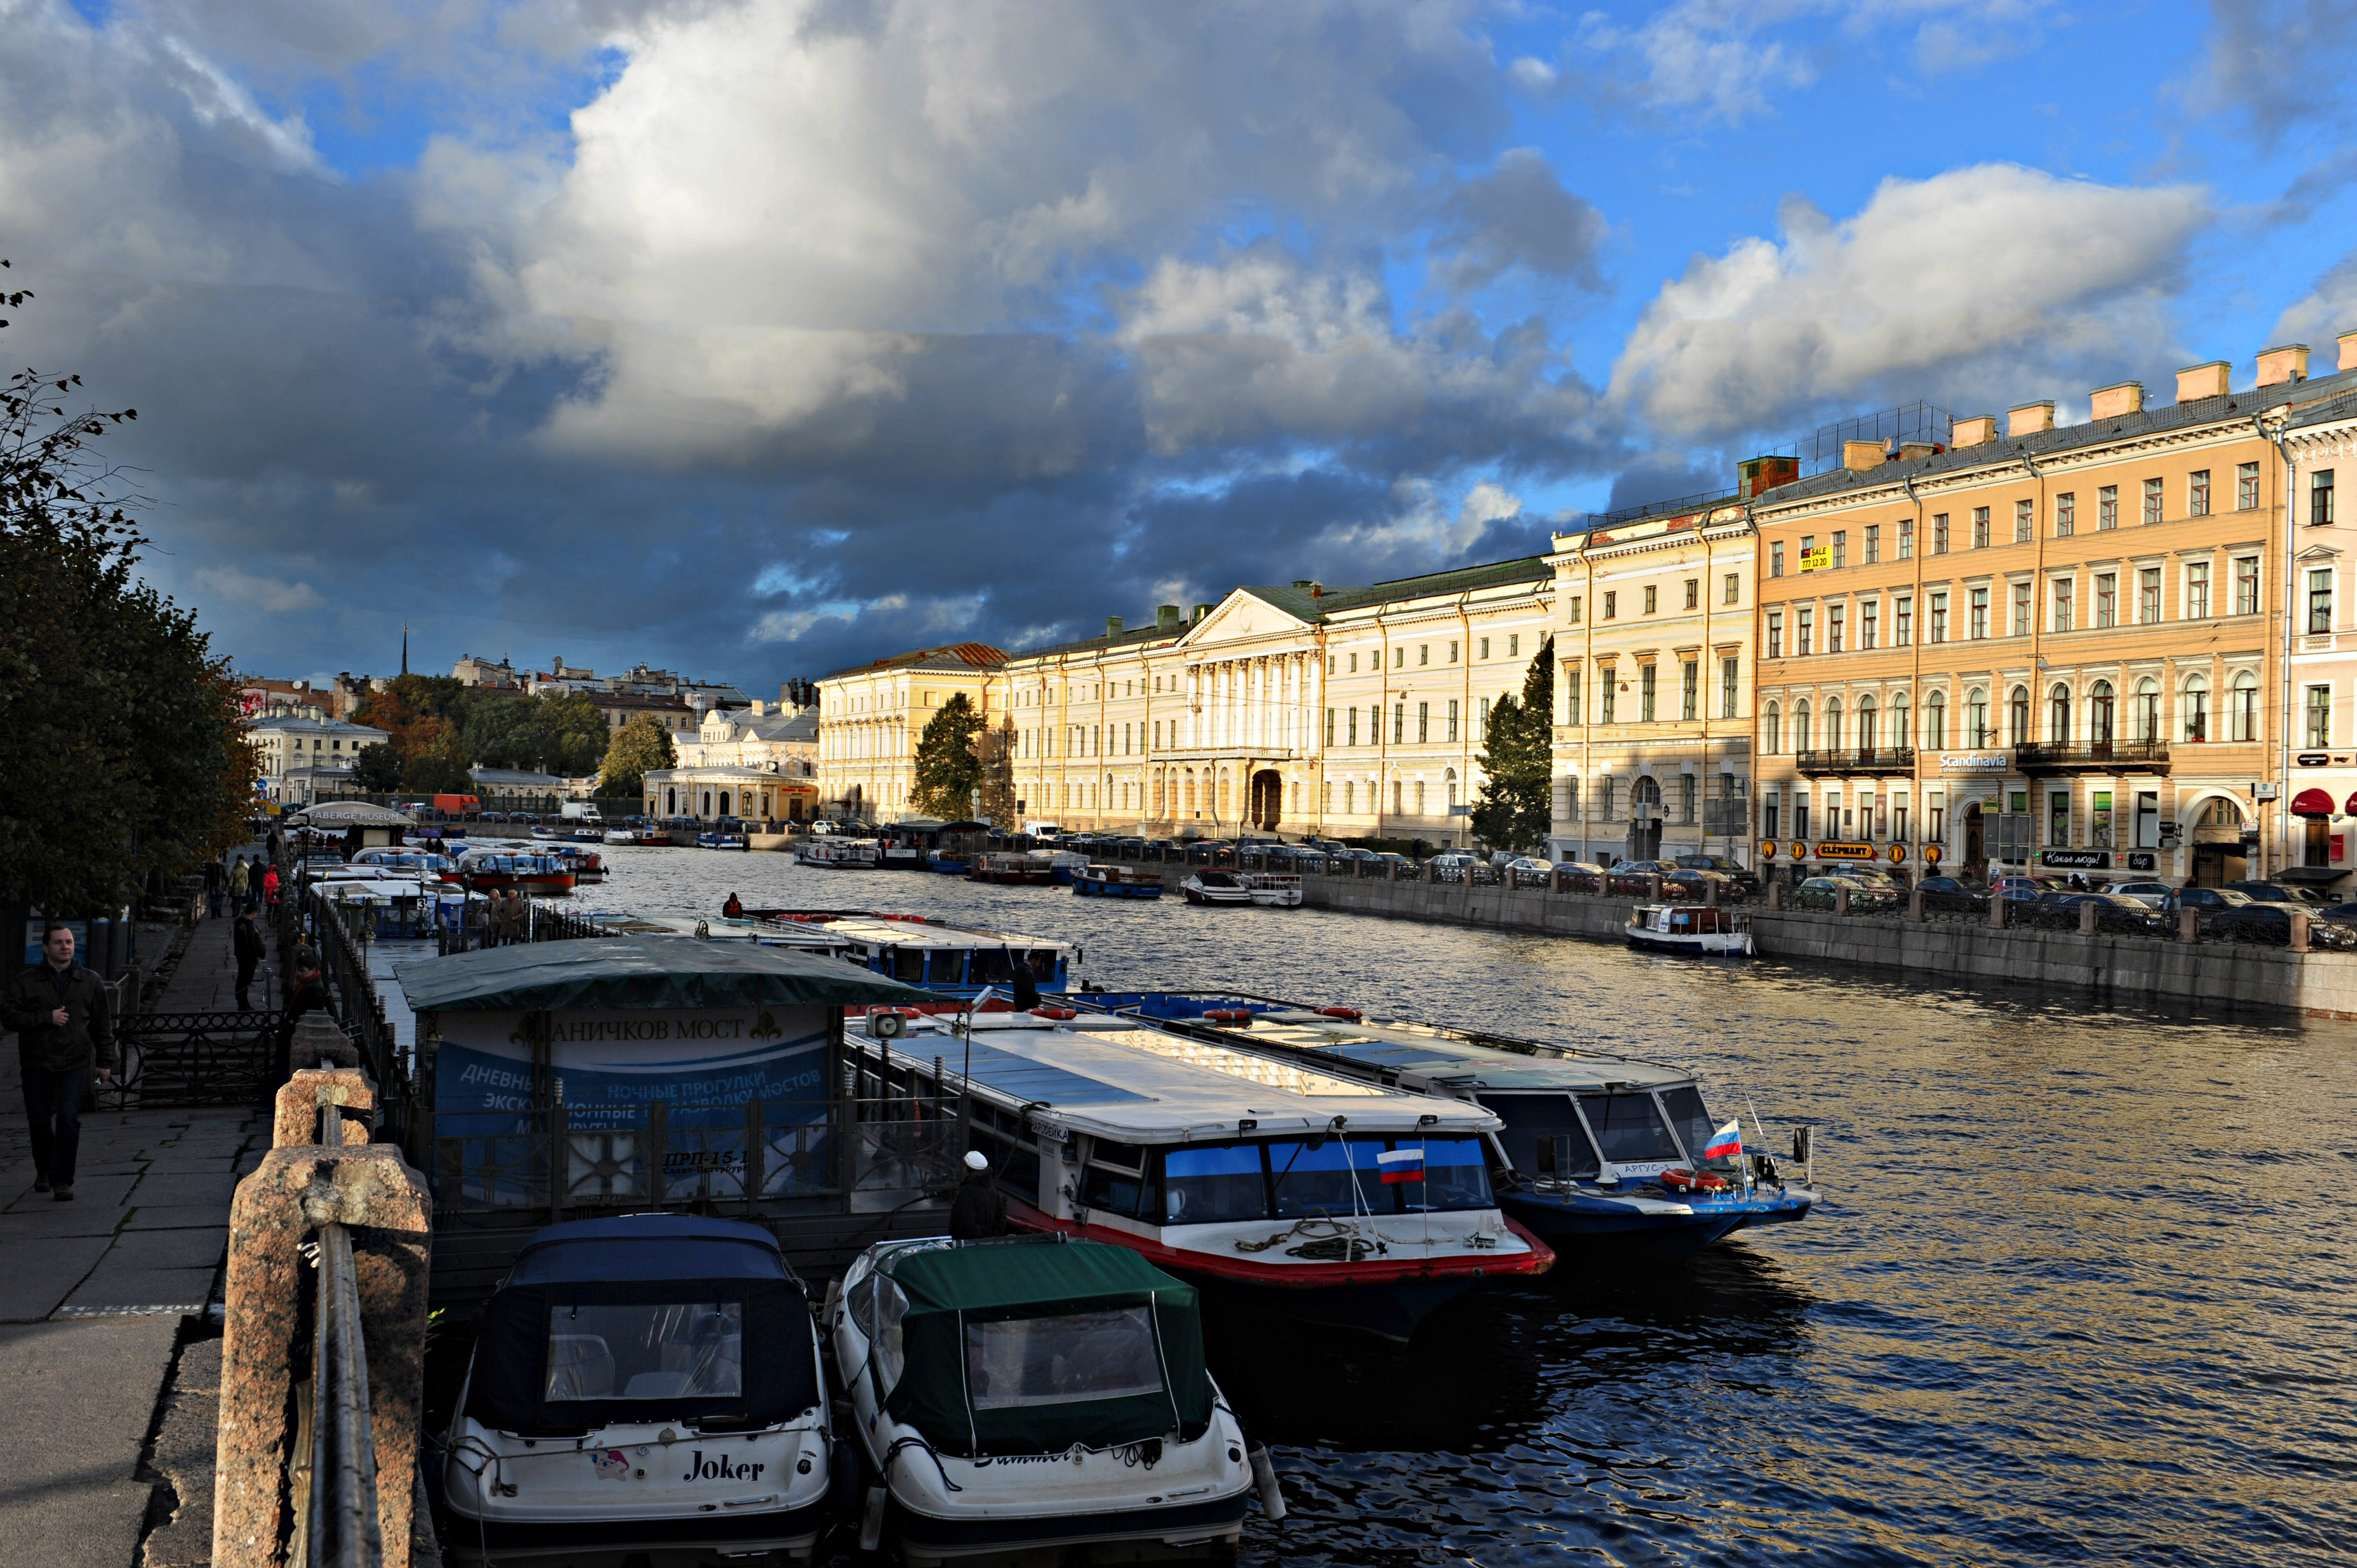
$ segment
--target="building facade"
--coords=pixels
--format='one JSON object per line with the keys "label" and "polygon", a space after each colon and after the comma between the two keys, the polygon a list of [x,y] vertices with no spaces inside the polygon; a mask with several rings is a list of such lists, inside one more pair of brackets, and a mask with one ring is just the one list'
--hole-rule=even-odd
{"label": "building facade", "polygon": [[820,810],[829,813],[863,821],[887,820],[911,811],[915,746],[926,724],[953,695],[963,694],[987,722],[997,718],[1004,688],[998,681],[1008,656],[989,645],[969,642],[917,650],[834,672],[819,681],[818,754]]}
{"label": "building facade", "polygon": [[[2331,883],[2345,897],[2350,885],[2342,880],[2357,865],[2357,550],[2339,542],[2337,473],[2346,467],[2357,482],[2357,390],[2293,413],[2281,432],[2294,518],[2287,592],[2292,608],[2281,764],[2283,809],[2278,859],[2303,879]],[[2357,338],[2341,338],[2341,363],[2357,359]]]}
{"label": "building facade", "polygon": [[263,792],[269,799],[290,808],[307,805],[325,795],[350,792],[349,773],[361,747],[391,739],[387,731],[328,717],[320,707],[268,710],[245,721],[247,733],[257,747]]}

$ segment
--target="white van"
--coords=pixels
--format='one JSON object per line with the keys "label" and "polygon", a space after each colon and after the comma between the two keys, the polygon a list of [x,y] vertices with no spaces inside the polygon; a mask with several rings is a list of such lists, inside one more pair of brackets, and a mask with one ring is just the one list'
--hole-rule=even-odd
{"label": "white van", "polygon": [[1027,822],[1023,827],[1023,832],[1036,839],[1052,840],[1060,837],[1060,827],[1052,822]]}

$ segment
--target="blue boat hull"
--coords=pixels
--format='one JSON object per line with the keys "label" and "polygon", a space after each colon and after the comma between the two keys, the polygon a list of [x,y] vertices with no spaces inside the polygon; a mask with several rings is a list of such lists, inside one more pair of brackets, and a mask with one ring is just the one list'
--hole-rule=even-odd
{"label": "blue boat hull", "polygon": [[1087,879],[1075,879],[1072,884],[1074,893],[1078,896],[1140,899],[1158,899],[1165,890],[1159,883],[1144,885],[1098,882]]}
{"label": "blue boat hull", "polygon": [[1747,1226],[1798,1221],[1814,1206],[1770,1189],[1728,1199],[1694,1202],[1692,1215],[1647,1214],[1602,1199],[1519,1194],[1501,1194],[1501,1208],[1562,1254],[1577,1273],[1577,1255],[1583,1248],[1602,1248],[1617,1252],[1639,1251],[1657,1255],[1679,1255],[1696,1251]]}

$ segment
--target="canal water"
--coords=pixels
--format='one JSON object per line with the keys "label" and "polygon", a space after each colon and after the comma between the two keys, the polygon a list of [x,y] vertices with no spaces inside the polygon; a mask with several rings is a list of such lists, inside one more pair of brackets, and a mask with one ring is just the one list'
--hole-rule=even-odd
{"label": "canal water", "polygon": [[2105,1008],[2072,993],[1926,987],[1873,972],[1644,957],[1606,945],[1323,913],[1114,902],[913,874],[814,870],[778,855],[620,847],[577,907],[711,916],[732,889],[748,905],[927,912],[1080,944],[1082,975],[1112,989],[1217,984],[1673,1058],[1701,1068],[1716,1112],[1756,1114],[1779,1150],[1796,1122],[1813,1126],[1825,1204],[1813,1218],[1671,1263],[1568,1256],[1541,1283],[1472,1295],[1436,1315],[1403,1351],[1263,1322],[1214,1324],[1214,1371],[1283,1468],[1293,1517],[1280,1527],[1252,1518],[1246,1561],[1293,1563],[2341,1563],[2357,1524],[2357,1257],[2339,1200],[2357,1186],[2357,1026],[2297,1019]]}

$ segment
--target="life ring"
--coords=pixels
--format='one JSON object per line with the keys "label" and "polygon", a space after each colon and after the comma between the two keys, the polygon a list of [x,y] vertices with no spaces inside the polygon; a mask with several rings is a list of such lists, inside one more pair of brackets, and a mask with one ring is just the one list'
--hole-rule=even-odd
{"label": "life ring", "polygon": [[1225,1024],[1240,1023],[1249,1025],[1254,1015],[1250,1008],[1209,1008],[1200,1015],[1208,1021]]}
{"label": "life ring", "polygon": [[1074,1018],[1078,1015],[1075,1009],[1053,1006],[1042,1006],[1032,1009],[1033,1015],[1049,1019],[1061,1021]]}
{"label": "life ring", "polygon": [[1317,1008],[1315,1012],[1318,1015],[1355,1022],[1361,1020],[1362,1015],[1359,1010],[1344,1006],[1335,1005]]}
{"label": "life ring", "polygon": [[1657,1179],[1665,1189],[1674,1192],[1711,1194],[1731,1190],[1733,1184],[1725,1177],[1709,1172],[1697,1173],[1684,1168],[1672,1168],[1663,1171]]}

